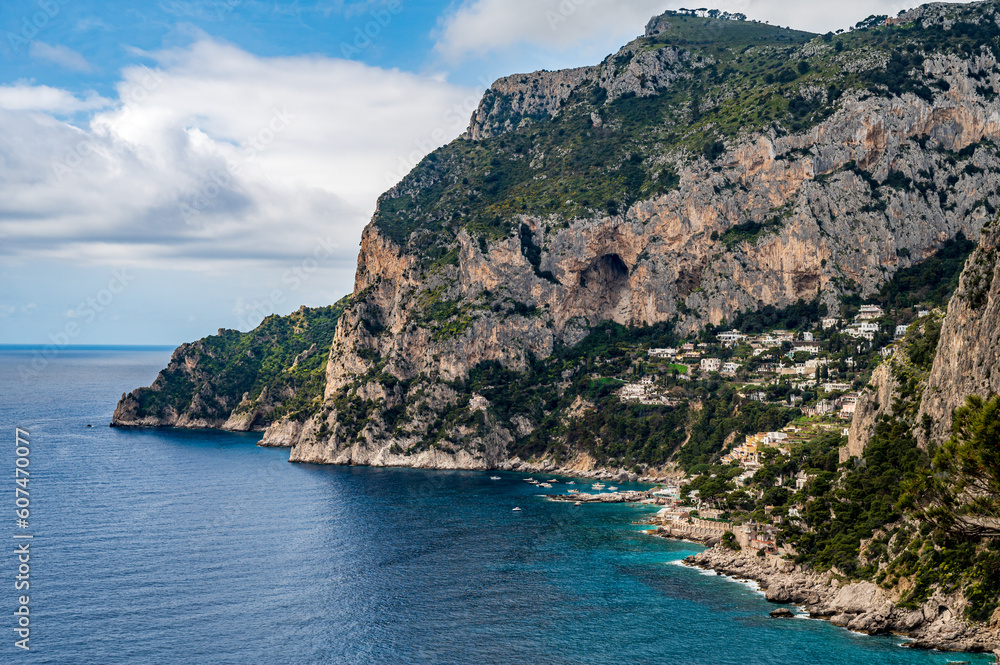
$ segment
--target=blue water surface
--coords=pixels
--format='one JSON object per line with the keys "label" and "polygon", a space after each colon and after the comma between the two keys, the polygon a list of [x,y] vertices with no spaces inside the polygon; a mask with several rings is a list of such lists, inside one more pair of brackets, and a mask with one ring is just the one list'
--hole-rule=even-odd
{"label": "blue water surface", "polygon": [[[676,564],[699,547],[648,537],[634,523],[650,509],[616,505],[576,506],[544,500],[520,474],[333,467],[287,463],[288,450],[257,448],[258,435],[206,431],[122,430],[106,426],[120,393],[150,382],[169,359],[169,349],[64,349],[39,361],[37,349],[0,348],[0,422],[7,445],[0,446],[0,517],[10,553],[15,533],[32,533],[30,653],[14,648],[15,557],[0,557],[0,662],[169,664],[344,663],[739,664],[922,664],[954,661],[991,662],[991,657],[900,649],[901,638],[859,636],[821,621],[770,619],[771,604],[746,586]],[[14,526],[14,425],[30,430],[31,518],[27,532]]]}

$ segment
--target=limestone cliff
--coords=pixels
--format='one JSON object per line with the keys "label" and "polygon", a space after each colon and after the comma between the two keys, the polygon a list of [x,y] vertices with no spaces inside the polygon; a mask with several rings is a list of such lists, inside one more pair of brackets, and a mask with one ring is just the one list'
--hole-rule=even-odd
{"label": "limestone cliff", "polygon": [[[1000,137],[1000,107],[983,85],[1000,75],[1000,65],[988,50],[970,59],[956,54],[928,54],[910,77],[939,86],[929,100],[916,94],[872,94],[869,89],[843,91],[825,119],[799,133],[769,129],[733,136],[712,160],[657,144],[645,146],[641,168],[652,162],[676,172],[676,185],[611,214],[586,211],[571,215],[518,212],[494,228],[463,211],[462,200],[490,204],[488,179],[515,167],[535,174],[505,196],[525,198],[558,175],[547,142],[564,125],[628,141],[626,111],[640,96],[652,102],[697,69],[698,55],[645,37],[594,69],[504,79],[488,94],[470,124],[469,137],[430,157],[381,200],[375,218],[364,233],[353,300],[339,323],[327,369],[326,404],[295,441],[291,459],[340,463],[491,466],[503,461],[507,445],[521,436],[514,422],[491,418],[488,409],[477,423],[461,384],[475,367],[491,362],[519,372],[560,345],[574,345],[602,320],[639,327],[673,320],[683,333],[765,304],[781,306],[818,296],[834,308],[844,292],[871,293],[895,271],[927,256],[959,230],[974,239],[998,202],[1000,162],[993,140]],[[677,76],[646,91],[633,86],[618,92],[600,72],[614,70],[621,79],[652,56]],[[818,39],[797,48],[799,56],[829,49]],[[866,49],[853,66],[880,67]],[[482,172],[476,166],[482,149],[492,154]],[[438,430],[444,413],[456,423]]]}
{"label": "limestone cliff", "polygon": [[282,420],[282,431],[300,431],[304,420],[318,408],[325,382],[324,371],[335,324],[343,306],[343,302],[333,306],[313,309],[304,307],[286,317],[269,316],[255,330],[248,333],[219,329],[218,334],[177,347],[167,367],[161,371],[152,385],[123,395],[113,414],[112,427],[147,427],[216,428],[234,431],[262,431],[277,420]]}
{"label": "limestone cliff", "polygon": [[[896,26],[854,31],[832,40],[763,24],[665,15],[651,22],[649,31],[594,67],[505,77],[489,89],[464,136],[433,153],[380,199],[375,216],[363,234],[354,291],[337,323],[325,368],[322,402],[269,425],[264,443],[293,446],[291,460],[318,462],[449,467],[496,467],[544,421],[571,421],[557,401],[578,370],[567,366],[548,383],[551,393],[501,408],[477,401],[477,391],[534,371],[538,363],[582,342],[595,326],[609,321],[633,327],[663,325],[685,334],[764,305],[780,307],[818,298],[835,310],[843,293],[871,294],[896,271],[927,257],[958,231],[973,239],[1000,205],[1000,70],[996,3],[922,7]],[[121,422],[143,423],[127,398],[120,404]],[[195,422],[196,408],[174,422]],[[217,422],[230,420],[222,407]]]}
{"label": "limestone cliff", "polygon": [[943,323],[937,353],[928,380],[919,416],[921,422],[927,421],[926,439],[941,441],[950,434],[953,410],[964,403],[966,396],[973,394],[988,397],[1000,392],[1000,260],[1000,222],[994,221],[984,229],[980,244],[968,261],[960,280],[959,287],[949,304],[948,311]]}

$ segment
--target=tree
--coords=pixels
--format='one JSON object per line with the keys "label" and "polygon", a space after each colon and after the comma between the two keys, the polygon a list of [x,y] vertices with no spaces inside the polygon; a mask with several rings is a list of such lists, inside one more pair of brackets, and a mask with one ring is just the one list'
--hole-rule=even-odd
{"label": "tree", "polygon": [[944,530],[972,537],[1000,537],[1000,395],[987,400],[974,395],[968,397],[965,405],[955,410],[951,438],[936,451],[932,464],[932,475],[927,481],[929,502],[923,512],[926,518]]}

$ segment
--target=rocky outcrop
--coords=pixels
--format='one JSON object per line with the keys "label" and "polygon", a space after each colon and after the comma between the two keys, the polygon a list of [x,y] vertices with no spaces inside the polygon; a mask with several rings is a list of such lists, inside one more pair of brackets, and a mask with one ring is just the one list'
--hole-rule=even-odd
{"label": "rocky outcrop", "polygon": [[941,441],[950,435],[953,410],[964,403],[967,396],[974,394],[986,397],[1000,393],[1000,222],[994,221],[983,232],[979,246],[968,259],[956,292],[950,302],[942,327],[940,341],[921,404],[918,420],[923,423],[925,415],[930,424],[929,439]]}
{"label": "rocky outcrop", "polygon": [[881,416],[891,413],[892,402],[898,389],[897,383],[892,372],[892,361],[882,363],[873,373],[868,386],[859,396],[849,430],[848,443],[839,450],[839,461],[843,462],[853,457],[860,457],[869,438],[874,432],[876,423]]}
{"label": "rocky outcrop", "polygon": [[[253,425],[253,419],[232,418],[233,412],[243,400],[226,393],[220,394],[216,391],[210,376],[199,368],[198,359],[205,351],[203,342],[195,342],[182,345],[175,350],[168,365],[157,377],[149,388],[138,389],[129,394],[123,394],[113,414],[112,427],[163,427],[227,429],[231,431],[249,431]],[[170,398],[170,392],[183,391],[188,393],[184,408],[179,410]]]}
{"label": "rocky outcrop", "polygon": [[112,417],[112,427],[147,427],[216,428],[231,431],[261,431],[280,420],[280,424],[267,436],[268,445],[288,445],[301,434],[306,416],[318,408],[322,390],[322,379],[334,326],[344,305],[343,301],[332,306],[317,308],[302,307],[288,316],[269,316],[251,333],[220,329],[217,334],[178,347],[150,387],[139,388],[121,398]]}
{"label": "rocky outcrop", "polygon": [[919,648],[988,653],[1000,647],[1000,626],[971,624],[961,618],[963,609],[961,597],[936,594],[915,609],[900,608],[891,593],[869,582],[842,582],[835,574],[819,574],[774,555],[759,556],[755,553],[736,552],[717,546],[685,560],[689,564],[739,579],[746,579],[758,582],[770,602],[801,605],[811,617],[826,619],[839,626],[872,635],[890,633],[912,637],[911,646]]}
{"label": "rocky outcrop", "polygon": [[562,104],[583,80],[591,75],[592,67],[584,67],[553,72],[545,71],[514,75],[498,79],[486,92],[470,121],[468,136],[473,140],[480,140],[501,134],[517,128],[524,119],[544,119],[555,115]]}

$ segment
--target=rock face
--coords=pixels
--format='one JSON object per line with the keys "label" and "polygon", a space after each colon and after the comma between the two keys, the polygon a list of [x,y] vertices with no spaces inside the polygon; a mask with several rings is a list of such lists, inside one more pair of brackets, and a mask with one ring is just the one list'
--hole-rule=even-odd
{"label": "rock face", "polygon": [[773,555],[760,557],[753,553],[734,552],[716,546],[686,560],[689,564],[740,579],[750,579],[759,583],[768,600],[775,603],[803,605],[811,617],[827,619],[836,625],[872,635],[890,633],[913,637],[915,647],[970,652],[990,652],[1000,644],[1000,630],[991,626],[973,626],[961,619],[961,598],[936,594],[916,609],[899,608],[888,592],[869,582],[855,582],[841,585],[833,575],[813,573]]}
{"label": "rock face", "polygon": [[[432,451],[423,449],[436,414],[461,407],[468,398],[450,386],[482,363],[496,362],[513,371],[525,369],[530,357],[547,357],[558,344],[575,344],[601,320],[639,326],[678,319],[683,333],[765,304],[783,306],[818,296],[832,308],[846,283],[871,294],[897,269],[925,257],[959,231],[976,239],[1000,187],[1000,159],[991,140],[1000,137],[1000,106],[978,94],[968,63],[953,56],[934,61],[935,75],[951,82],[949,92],[929,102],[910,94],[889,98],[847,93],[832,116],[806,133],[785,136],[755,135],[734,142],[714,163],[701,159],[682,162],[677,190],[636,203],[621,215],[579,218],[560,225],[543,216],[518,216],[521,232],[486,242],[459,228],[449,249],[455,261],[429,269],[415,246],[390,240],[377,220],[364,231],[353,299],[339,322],[327,369],[326,406],[302,431],[292,452],[292,460],[335,463],[485,467],[500,465],[522,426],[489,418],[477,426],[461,425]],[[468,135],[485,138],[521,121],[499,122],[515,97],[521,113],[551,113],[574,80],[596,75],[575,70],[500,81],[475,114]],[[893,173],[934,184],[936,195],[890,184]],[[749,240],[725,242],[727,232],[750,223],[770,229]],[[352,401],[365,405],[365,424],[343,426]],[[436,308],[447,305],[455,314],[439,323],[428,322]],[[681,63],[683,53],[656,57]],[[537,264],[531,261],[529,245],[538,249]]]}
{"label": "rock face", "polygon": [[[651,22],[650,32],[593,67],[506,77],[492,86],[473,116],[466,136],[431,155],[381,198],[374,219],[363,233],[355,284],[329,346],[321,401],[269,424],[264,443],[292,446],[291,460],[328,463],[480,468],[501,466],[548,413],[512,417],[478,401],[468,384],[472,373],[487,366],[520,373],[559,349],[576,345],[603,321],[636,326],[671,323],[682,335],[764,305],[785,306],[818,298],[834,310],[842,293],[871,294],[896,270],[918,262],[960,231],[973,240],[1000,204],[1000,64],[990,48],[961,51],[938,43],[942,16],[956,27],[998,18],[994,4],[921,9],[913,20],[930,21],[925,52],[892,66],[910,31],[885,47],[872,40],[842,53],[802,32],[728,51],[766,64],[778,52],[782,62],[817,60],[839,70],[836,79],[810,78],[786,69],[787,78],[768,82],[776,96],[812,113],[720,132],[731,100],[763,85],[764,69],[745,82],[720,50],[706,50],[670,16]],[[207,379],[195,386],[194,407],[149,422],[140,397],[123,397],[115,423],[256,427],[264,420],[235,410],[243,394],[221,396]],[[613,180],[629,195],[595,202],[590,192]],[[748,30],[773,29],[743,22],[734,33],[724,21],[714,33],[732,41]],[[670,96],[694,81],[706,81],[693,98]],[[598,139],[608,154],[587,152]],[[697,125],[702,134],[683,134],[684,125]],[[759,107],[750,97],[741,114]],[[543,189],[552,181],[563,183],[553,192]]]}
{"label": "rock face", "polygon": [[849,431],[848,444],[840,450],[840,463],[852,457],[859,457],[862,453],[866,443],[874,431],[877,420],[882,415],[891,412],[892,399],[899,389],[892,373],[892,362],[885,362],[874,371],[868,387],[861,395],[857,402]]}
{"label": "rock face", "polygon": [[966,396],[973,394],[987,397],[1000,392],[1000,259],[1000,223],[993,221],[984,229],[979,246],[970,257],[962,274],[957,291],[951,300],[941,330],[941,336],[933,366],[931,370],[918,418],[921,422],[926,415],[931,423],[930,439],[942,440],[950,434],[953,410],[964,403]]}
{"label": "rock face", "polygon": [[305,306],[285,317],[269,316],[253,331],[247,333],[219,329],[218,334],[177,347],[167,367],[161,371],[150,387],[137,389],[121,398],[113,414],[112,427],[150,427],[215,428],[233,431],[261,431],[280,419],[281,425],[268,432],[267,445],[289,445],[300,436],[305,419],[319,407],[329,346],[342,303],[333,306],[310,309]]}
{"label": "rock face", "polygon": [[501,134],[518,127],[523,119],[541,120],[556,114],[562,104],[577,86],[591,74],[592,67],[583,67],[553,72],[543,71],[526,74],[513,75],[499,79],[487,90],[477,110],[473,115],[468,131],[469,137],[476,141]]}

